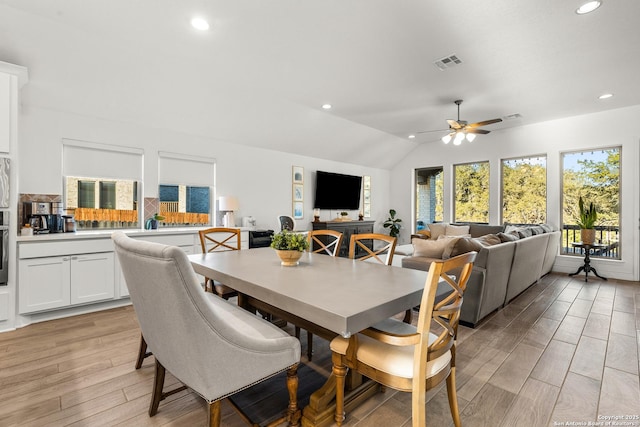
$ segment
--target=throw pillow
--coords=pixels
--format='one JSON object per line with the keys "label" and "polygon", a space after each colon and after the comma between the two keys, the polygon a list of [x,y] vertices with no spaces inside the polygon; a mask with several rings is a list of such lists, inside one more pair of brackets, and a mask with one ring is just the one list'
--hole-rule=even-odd
{"label": "throw pillow", "polygon": [[502,242],[499,237],[495,234],[488,234],[474,239],[476,240],[480,243],[485,246],[490,246],[502,243]]}
{"label": "throw pillow", "polygon": [[446,230],[447,224],[445,223],[431,223],[433,224],[429,224],[429,230],[431,234],[431,239],[436,240],[437,240],[440,235],[444,235]]}
{"label": "throw pillow", "polygon": [[484,246],[476,239],[468,237],[462,237],[457,239],[454,244],[450,253],[450,257],[454,257],[459,255],[473,251],[479,251]]}
{"label": "throw pillow", "polygon": [[539,224],[539,226],[543,229],[545,233],[549,233],[553,231],[553,229],[550,225],[546,224]]}
{"label": "throw pillow", "polygon": [[523,238],[530,237],[533,235],[533,232],[531,228],[527,227],[526,227],[518,230],[518,233],[521,239]]}
{"label": "throw pillow", "polygon": [[502,242],[506,242],[519,240],[519,236],[517,234],[511,233],[501,233],[503,232],[497,234],[497,235],[501,241]]}
{"label": "throw pillow", "polygon": [[442,259],[443,253],[446,247],[451,241],[447,239],[434,240],[430,239],[429,240],[425,239],[413,238],[412,243],[414,248],[413,255],[414,256]]}
{"label": "throw pillow", "polygon": [[459,226],[447,224],[445,232],[445,235],[450,236],[458,236],[465,235],[469,234],[469,225]]}

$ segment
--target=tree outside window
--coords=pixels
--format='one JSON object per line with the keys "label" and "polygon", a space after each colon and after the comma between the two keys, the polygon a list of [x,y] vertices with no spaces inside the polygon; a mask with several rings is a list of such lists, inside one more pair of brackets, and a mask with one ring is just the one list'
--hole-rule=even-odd
{"label": "tree outside window", "polygon": [[454,170],[455,192],[455,222],[465,222],[488,223],[489,219],[489,162],[474,163],[455,165]]}
{"label": "tree outside window", "polygon": [[599,256],[620,259],[620,162],[621,150],[619,146],[612,148],[577,152],[563,153],[562,157],[563,173],[563,200],[562,207],[563,241],[563,253],[574,253],[571,243],[580,240],[580,233],[577,225],[578,211],[578,201],[581,196],[587,204],[593,202],[597,209],[598,217],[596,224],[596,241],[605,245],[603,250],[596,251],[595,256]]}
{"label": "tree outside window", "polygon": [[546,222],[546,211],[547,183],[546,156],[528,157],[502,160],[502,222],[514,224],[540,224]]}

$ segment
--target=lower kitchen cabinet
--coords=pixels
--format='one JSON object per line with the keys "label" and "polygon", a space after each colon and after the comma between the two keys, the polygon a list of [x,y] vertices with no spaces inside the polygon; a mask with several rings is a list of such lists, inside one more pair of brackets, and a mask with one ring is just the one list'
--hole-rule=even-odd
{"label": "lower kitchen cabinet", "polygon": [[23,259],[19,260],[19,276],[20,280],[19,301],[19,313],[22,314],[64,307],[114,298],[114,252],[99,253]]}

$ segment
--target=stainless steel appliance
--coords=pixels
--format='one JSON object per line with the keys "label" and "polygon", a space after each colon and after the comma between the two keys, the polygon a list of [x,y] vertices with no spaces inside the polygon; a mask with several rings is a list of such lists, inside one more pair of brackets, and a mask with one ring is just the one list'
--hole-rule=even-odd
{"label": "stainless steel appliance", "polygon": [[0,158],[0,208],[9,208],[9,200],[10,188],[9,184],[10,170],[10,159],[6,158]]}
{"label": "stainless steel appliance", "polygon": [[249,233],[249,248],[269,247],[271,243],[271,239],[274,233],[274,230],[250,230]]}
{"label": "stainless steel appliance", "polygon": [[64,232],[65,225],[63,216],[64,212],[64,206],[62,202],[51,202],[51,213],[48,219],[48,227],[50,232],[55,233]]}
{"label": "stainless steel appliance", "polygon": [[6,286],[8,281],[8,256],[9,246],[8,248],[9,240],[9,211],[0,211],[0,232],[2,240],[0,246],[0,286]]}
{"label": "stainless steel appliance", "polygon": [[51,203],[47,202],[24,202],[24,212],[26,223],[29,223],[35,234],[49,233],[49,221],[51,214]]}
{"label": "stainless steel appliance", "polygon": [[256,222],[255,218],[251,216],[247,216],[242,218],[242,227],[254,227],[256,226]]}

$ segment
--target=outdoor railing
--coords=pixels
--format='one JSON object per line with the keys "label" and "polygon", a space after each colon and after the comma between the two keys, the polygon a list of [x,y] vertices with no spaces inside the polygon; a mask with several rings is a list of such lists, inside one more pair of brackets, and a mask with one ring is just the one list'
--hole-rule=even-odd
{"label": "outdoor railing", "polygon": [[[595,226],[596,233],[595,242],[606,246],[601,249],[592,251],[592,256],[620,259],[619,244],[619,226]],[[573,247],[572,243],[581,241],[580,227],[576,225],[564,225],[562,231],[562,254],[574,254],[583,255],[582,249],[578,247]]]}

